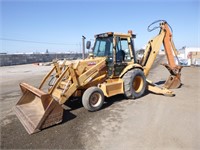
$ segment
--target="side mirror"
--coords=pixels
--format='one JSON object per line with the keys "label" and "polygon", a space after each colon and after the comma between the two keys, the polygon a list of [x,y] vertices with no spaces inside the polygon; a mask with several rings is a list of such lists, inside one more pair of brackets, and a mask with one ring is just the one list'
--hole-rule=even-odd
{"label": "side mirror", "polygon": [[86,46],[87,49],[90,49],[91,45],[91,41],[87,41]]}

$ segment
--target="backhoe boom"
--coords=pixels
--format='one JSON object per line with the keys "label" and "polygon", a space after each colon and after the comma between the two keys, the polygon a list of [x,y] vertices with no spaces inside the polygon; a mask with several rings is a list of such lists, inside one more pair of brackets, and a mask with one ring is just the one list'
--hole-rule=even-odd
{"label": "backhoe boom", "polygon": [[160,33],[155,37],[149,41],[144,54],[143,58],[142,58],[140,63],[143,67],[145,76],[147,76],[148,75],[151,68],[162,45],[163,43],[165,52],[168,62],[168,64],[161,64],[163,65],[167,68],[170,73],[170,77],[166,81],[164,85],[164,87],[168,89],[171,88],[176,88],[180,87],[181,83],[181,71],[182,67],[175,64],[174,55],[177,59],[177,51],[175,47],[174,43],[172,39],[172,34],[169,27],[168,23],[164,21],[165,22],[160,23]]}

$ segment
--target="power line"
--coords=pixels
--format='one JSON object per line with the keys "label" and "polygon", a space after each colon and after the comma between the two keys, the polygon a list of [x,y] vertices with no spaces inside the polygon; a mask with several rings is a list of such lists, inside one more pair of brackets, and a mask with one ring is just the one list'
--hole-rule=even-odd
{"label": "power line", "polygon": [[23,42],[26,43],[32,43],[45,44],[59,45],[75,45],[79,46],[79,44],[73,44],[71,43],[72,44],[67,43],[69,44],[65,43],[59,43],[45,42],[35,41],[25,40],[17,39],[5,38],[1,38],[0,36],[0,40],[7,41]]}

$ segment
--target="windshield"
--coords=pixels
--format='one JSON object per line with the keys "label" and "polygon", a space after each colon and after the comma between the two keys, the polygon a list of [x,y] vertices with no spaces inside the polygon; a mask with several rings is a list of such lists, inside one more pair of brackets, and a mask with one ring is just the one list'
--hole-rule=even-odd
{"label": "windshield", "polygon": [[93,51],[94,56],[100,57],[105,56],[112,57],[113,45],[113,37],[106,37],[100,38],[101,37],[97,38],[96,39],[96,40]]}

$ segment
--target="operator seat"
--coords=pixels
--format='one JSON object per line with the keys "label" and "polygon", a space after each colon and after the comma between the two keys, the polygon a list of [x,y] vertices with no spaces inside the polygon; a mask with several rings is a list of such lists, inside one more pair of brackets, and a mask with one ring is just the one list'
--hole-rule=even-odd
{"label": "operator seat", "polygon": [[125,58],[125,54],[124,50],[120,50],[117,52],[117,56],[116,59],[117,57],[117,62],[123,62]]}

